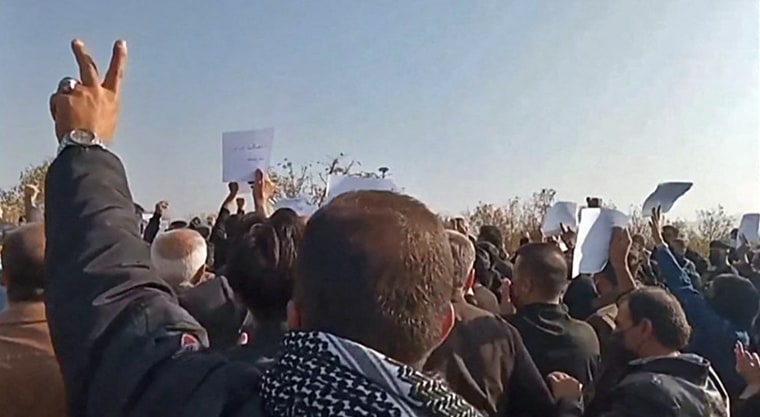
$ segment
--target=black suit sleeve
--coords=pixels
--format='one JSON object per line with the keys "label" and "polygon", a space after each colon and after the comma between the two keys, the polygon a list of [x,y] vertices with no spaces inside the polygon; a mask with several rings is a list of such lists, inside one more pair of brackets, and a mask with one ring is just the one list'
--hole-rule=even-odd
{"label": "black suit sleeve", "polygon": [[509,379],[503,385],[510,398],[507,410],[500,409],[497,415],[516,416],[552,416],[556,414],[555,401],[550,391],[523,342],[519,333],[513,326],[509,325],[514,343],[514,367]]}
{"label": "black suit sleeve", "polygon": [[160,226],[161,215],[155,212],[150,219],[144,231],[143,240],[147,242],[152,244],[155,238],[158,233]]}
{"label": "black suit sleeve", "polygon": [[230,212],[223,204],[219,212],[214,225],[212,229],[210,238],[209,239],[214,245],[222,241],[226,240],[226,223],[230,216]]}
{"label": "black suit sleeve", "polygon": [[205,331],[177,302],[170,289],[157,278],[149,266],[149,249],[141,239],[123,166],[116,156],[103,149],[69,147],[59,155],[49,169],[46,185],[46,270],[47,274],[46,305],[51,335],[67,389],[71,416],[146,416],[175,414],[200,394],[215,399],[205,406],[209,416],[221,415],[220,408],[235,395],[253,395],[232,392],[228,385],[232,381],[249,383],[258,377],[255,371],[232,366],[221,358],[203,352],[190,353],[180,347],[199,346],[194,340],[207,344]]}

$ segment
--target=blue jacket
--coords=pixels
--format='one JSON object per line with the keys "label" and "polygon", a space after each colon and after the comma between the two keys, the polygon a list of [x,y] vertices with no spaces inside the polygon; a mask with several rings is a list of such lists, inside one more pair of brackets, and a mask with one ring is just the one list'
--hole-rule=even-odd
{"label": "blue jacket", "polygon": [[681,304],[692,329],[692,336],[687,350],[700,355],[709,360],[720,377],[730,395],[734,398],[741,394],[746,384],[742,377],[735,371],[735,360],[734,349],[737,342],[741,342],[745,347],[749,346],[749,335],[747,330],[735,325],[717,313],[708,303],[700,292],[695,289],[688,275],[677,263],[671,252],[666,246],[655,248],[655,256],[659,266],[660,272],[668,288]]}

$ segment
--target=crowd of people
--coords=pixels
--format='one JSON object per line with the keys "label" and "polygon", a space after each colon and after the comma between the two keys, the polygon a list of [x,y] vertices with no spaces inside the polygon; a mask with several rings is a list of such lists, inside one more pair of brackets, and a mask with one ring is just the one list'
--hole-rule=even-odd
{"label": "crowd of people", "polygon": [[657,416],[760,416],[760,333],[756,324],[760,305],[760,254],[747,241],[739,249],[720,241],[712,242],[707,261],[694,251],[656,208],[651,214],[651,242],[622,228],[614,228],[607,265],[598,274],[571,276],[575,232],[565,227],[560,237],[534,242],[527,239],[512,252],[495,226],[481,226],[473,236],[462,217],[443,222],[416,198],[388,191],[355,191],[338,196],[307,219],[285,207],[273,212],[269,203],[275,186],[261,170],[250,184],[255,208],[248,212],[237,197],[240,185],[232,183],[216,217],[173,222],[160,231],[169,202],[158,202],[151,220],[140,230],[142,211],[133,201],[122,162],[110,149],[119,115],[119,90],[126,63],[126,43],[117,41],[106,76],[101,78],[83,43],[74,40],[72,47],[81,74],[78,82],[53,94],[50,107],[60,148],[46,178],[44,212],[36,214],[35,189],[28,189],[26,223],[4,226],[2,237],[2,282],[8,302],[0,314],[0,415],[5,416],[530,416],[646,417]]}

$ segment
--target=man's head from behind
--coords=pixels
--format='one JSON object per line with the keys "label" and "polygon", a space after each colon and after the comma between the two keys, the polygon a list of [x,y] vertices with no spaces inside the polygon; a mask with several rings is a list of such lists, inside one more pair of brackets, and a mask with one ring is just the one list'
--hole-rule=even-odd
{"label": "man's head from behind", "polygon": [[450,245],[442,223],[425,205],[411,197],[383,191],[358,191],[341,195],[313,215],[306,226],[303,242],[299,251],[293,301],[288,308],[288,323],[291,328],[327,332],[362,344],[412,366],[418,366],[447,335],[453,324],[453,311],[450,301],[454,271]]}
{"label": "man's head from behind", "polygon": [[475,276],[475,271],[473,267],[475,262],[476,254],[475,247],[468,237],[454,230],[446,230],[446,232],[451,249],[454,266],[454,291],[461,291],[465,292],[471,288],[474,282]]}
{"label": "man's head from behind", "polygon": [[619,302],[619,310],[616,319],[616,333],[626,350],[639,358],[666,355],[683,349],[688,342],[691,330],[682,307],[677,299],[665,290],[655,287],[644,287],[632,291]]}
{"label": "man's head from behind", "polygon": [[255,225],[236,242],[231,249],[226,274],[231,287],[252,313],[257,322],[268,321],[281,322],[285,320],[287,305],[292,296],[297,253],[303,236],[303,222],[292,209],[281,208],[262,223]]}
{"label": "man's head from behind", "polygon": [[502,234],[498,227],[491,225],[484,225],[479,228],[478,240],[488,242],[492,244],[498,248],[502,248],[504,243]]}
{"label": "man's head from behind", "polygon": [[159,277],[175,289],[194,285],[203,277],[207,255],[207,247],[205,239],[196,231],[186,228],[181,228],[157,235],[151,246],[151,261]]}
{"label": "man's head from behind", "polygon": [[22,302],[41,301],[44,293],[45,261],[45,236],[44,225],[40,223],[33,223],[19,227],[5,236],[1,257],[3,267],[1,285],[6,288],[8,300],[12,302]]}
{"label": "man's head from behind", "polygon": [[519,248],[516,253],[515,267],[512,282],[512,300],[517,308],[534,303],[558,303],[568,285],[567,276],[567,263],[562,252],[556,245],[548,243],[530,243]]}
{"label": "man's head from behind", "polygon": [[752,326],[757,316],[760,309],[760,295],[755,287],[749,279],[732,274],[721,274],[711,281],[706,291],[707,300],[712,307],[723,317],[744,330],[749,330]]}

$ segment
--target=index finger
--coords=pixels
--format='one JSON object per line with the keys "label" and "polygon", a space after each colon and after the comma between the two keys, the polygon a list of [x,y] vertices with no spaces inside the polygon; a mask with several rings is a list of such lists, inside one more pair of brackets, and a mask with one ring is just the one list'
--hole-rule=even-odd
{"label": "index finger", "polygon": [[116,93],[118,93],[126,64],[127,58],[127,46],[125,41],[121,40],[117,40],[114,44],[110,64],[104,80],[102,86]]}
{"label": "index finger", "polygon": [[98,84],[99,78],[96,66],[83,42],[77,39],[74,39],[71,44],[72,49],[79,67],[81,83],[86,86],[94,86]]}

